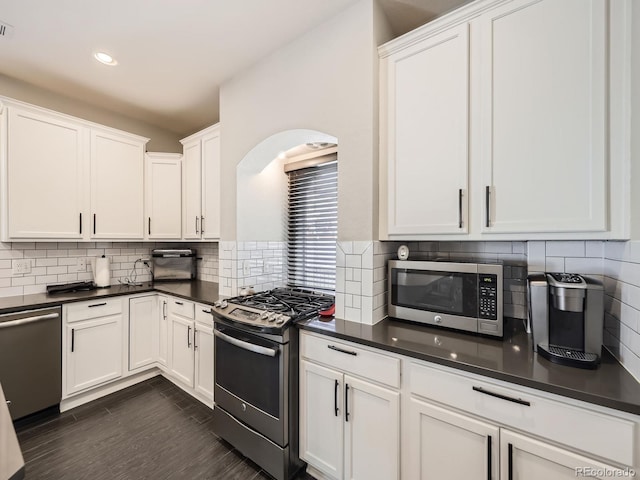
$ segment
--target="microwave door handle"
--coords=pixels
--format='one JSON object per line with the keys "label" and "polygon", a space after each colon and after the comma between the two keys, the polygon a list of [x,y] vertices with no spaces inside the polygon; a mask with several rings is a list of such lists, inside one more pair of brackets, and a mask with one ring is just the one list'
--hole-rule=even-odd
{"label": "microwave door handle", "polygon": [[275,357],[279,350],[252,344],[248,342],[234,338],[217,330],[214,330],[214,335],[218,338],[239,348],[266,356]]}

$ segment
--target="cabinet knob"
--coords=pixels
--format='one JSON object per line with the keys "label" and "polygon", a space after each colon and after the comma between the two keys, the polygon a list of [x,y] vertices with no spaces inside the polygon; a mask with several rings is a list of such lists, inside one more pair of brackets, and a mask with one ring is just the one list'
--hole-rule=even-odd
{"label": "cabinet knob", "polygon": [[246,407],[247,408],[245,403],[242,403],[241,406],[241,408],[243,412],[246,411]]}
{"label": "cabinet knob", "polygon": [[442,323],[442,317],[440,315],[436,315],[434,318],[435,323],[439,323],[438,324]]}

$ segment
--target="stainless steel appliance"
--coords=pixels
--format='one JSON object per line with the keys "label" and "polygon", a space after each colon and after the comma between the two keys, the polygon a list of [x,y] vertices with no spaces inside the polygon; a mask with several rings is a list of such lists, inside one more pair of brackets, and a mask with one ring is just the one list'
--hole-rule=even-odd
{"label": "stainless steel appliance", "polygon": [[503,337],[503,265],[493,263],[483,263],[436,261],[415,261],[393,260],[388,262],[388,312],[390,317],[499,337]]}
{"label": "stainless steel appliance", "polygon": [[62,372],[61,362],[62,356],[61,339],[62,332],[60,307],[25,311],[0,315],[0,379],[10,411],[13,420],[59,405],[61,398]]}
{"label": "stainless steel appliance", "polygon": [[215,373],[213,426],[216,433],[278,480],[289,480],[305,465],[298,457],[298,331],[292,325],[294,321],[311,317],[334,303],[334,297],[298,289],[281,288],[217,302],[213,309],[215,344]]}
{"label": "stainless steel appliance", "polygon": [[604,293],[602,283],[594,279],[574,274],[562,273],[530,274],[528,280],[529,310],[530,322],[532,326],[534,350],[552,362],[577,367],[594,369],[599,366],[603,339],[604,305]]}
{"label": "stainless steel appliance", "polygon": [[175,280],[187,280],[196,278],[196,266],[197,254],[196,250],[190,249],[152,249],[153,275],[154,281]]}

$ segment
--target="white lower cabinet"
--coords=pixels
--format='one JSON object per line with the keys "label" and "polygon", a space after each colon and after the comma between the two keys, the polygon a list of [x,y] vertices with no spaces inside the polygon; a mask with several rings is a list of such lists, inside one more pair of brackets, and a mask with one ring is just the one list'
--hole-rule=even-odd
{"label": "white lower cabinet", "polygon": [[67,396],[116,379],[120,378],[123,372],[122,363],[123,316],[122,311],[122,302],[120,298],[78,303],[64,306],[63,311],[65,333],[63,342],[64,352],[63,374],[65,378],[63,393],[63,398]]}
{"label": "white lower cabinet", "polygon": [[137,370],[143,367],[150,367],[157,361],[159,348],[159,329],[157,296],[153,294],[141,297],[137,297],[129,299],[129,371]]}
{"label": "white lower cabinet", "polygon": [[213,344],[213,318],[211,314],[211,307],[176,298],[168,297],[169,352],[167,373],[176,379],[197,397],[209,405],[213,406],[213,367],[214,361]]}
{"label": "white lower cabinet", "polygon": [[[363,371],[375,364],[364,349],[342,342],[329,341],[303,332],[301,338],[300,395],[300,455],[312,468],[333,479],[368,480],[390,480],[399,478],[399,443],[400,395],[398,391],[375,384],[380,380],[375,369],[369,368],[370,378],[357,377],[350,373]],[[376,354],[375,362],[387,362],[392,371],[397,359]],[[319,363],[330,364],[332,369]]]}
{"label": "white lower cabinet", "polygon": [[409,401],[406,444],[408,450],[407,475],[410,479],[431,480],[445,479],[455,480],[482,480],[498,478],[499,427],[412,397]]}

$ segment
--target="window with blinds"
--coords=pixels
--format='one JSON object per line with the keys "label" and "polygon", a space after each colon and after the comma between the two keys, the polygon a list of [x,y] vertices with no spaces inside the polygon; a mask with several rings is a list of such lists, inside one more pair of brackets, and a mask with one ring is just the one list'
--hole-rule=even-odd
{"label": "window with blinds", "polygon": [[287,268],[288,272],[288,286],[293,287],[301,287],[327,291],[335,291],[337,224],[337,155],[331,155],[318,160],[314,163],[324,162],[313,166],[288,171],[288,224],[287,228],[288,250]]}

